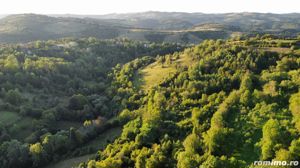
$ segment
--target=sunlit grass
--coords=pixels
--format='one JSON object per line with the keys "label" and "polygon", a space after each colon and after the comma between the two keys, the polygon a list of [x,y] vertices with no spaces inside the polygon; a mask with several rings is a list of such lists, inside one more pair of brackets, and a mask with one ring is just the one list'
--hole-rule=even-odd
{"label": "sunlit grass", "polygon": [[191,58],[183,54],[181,55],[180,55],[179,59],[168,65],[155,62],[151,64],[140,70],[136,76],[134,83],[135,85],[139,85],[141,89],[145,90],[149,90],[150,88],[159,84],[165,79],[173,75],[177,72],[176,65],[181,66],[190,66],[194,64],[194,63]]}

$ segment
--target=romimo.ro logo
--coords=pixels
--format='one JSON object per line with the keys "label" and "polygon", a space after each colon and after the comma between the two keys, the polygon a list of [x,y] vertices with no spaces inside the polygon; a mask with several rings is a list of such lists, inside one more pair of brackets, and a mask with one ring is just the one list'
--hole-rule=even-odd
{"label": "romimo.ro logo", "polygon": [[254,163],[252,163],[256,166],[297,166],[299,165],[299,161],[254,161]]}

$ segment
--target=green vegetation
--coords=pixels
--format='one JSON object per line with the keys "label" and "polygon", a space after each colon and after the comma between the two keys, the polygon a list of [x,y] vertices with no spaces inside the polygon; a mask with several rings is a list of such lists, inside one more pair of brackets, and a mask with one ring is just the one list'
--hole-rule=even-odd
{"label": "green vegetation", "polygon": [[0,49],[0,165],[7,168],[24,167],[42,167],[62,160],[94,153],[105,146],[119,136],[122,123],[117,119],[113,118],[119,113],[120,107],[116,102],[111,85],[113,79],[108,75],[114,66],[122,64],[148,54],[149,60],[159,55],[181,51],[184,46],[168,43],[156,43],[132,41],[126,39],[114,40],[101,40],[94,38],[73,39],[69,38],[60,40],[38,41],[21,44],[5,44]]}
{"label": "green vegetation", "polygon": [[[175,43],[157,43],[142,41],[133,41],[126,39],[100,40],[92,37],[77,39],[70,38],[17,44],[4,44],[0,49],[0,166],[7,168],[65,167],[96,168],[124,168],[128,167],[145,168],[174,167],[185,168],[254,167],[253,160],[283,160],[287,161],[300,160],[300,39],[265,34],[252,37],[243,36],[225,40],[204,40],[201,44],[185,46]],[[210,29],[219,30],[223,25],[199,25],[192,30],[199,31]],[[195,33],[187,30],[170,30],[174,32]],[[154,41],[162,35],[153,36],[146,36]],[[170,31],[160,28],[161,32]]]}
{"label": "green vegetation", "polygon": [[95,156],[95,154],[88,154],[90,155],[86,155],[73,158],[69,159],[67,159],[58,163],[54,165],[47,166],[46,168],[64,168],[77,166],[80,163],[86,161],[90,159],[93,159]]}
{"label": "green vegetation", "polygon": [[91,141],[77,149],[76,149],[75,153],[77,151],[88,151],[88,153],[94,153],[68,159],[64,159],[64,160],[57,163],[53,165],[48,166],[45,168],[61,168],[72,167],[76,166],[80,163],[96,157],[95,153],[96,153],[97,150],[102,149],[109,143],[114,141],[120,134],[122,130],[121,127],[117,127],[109,129],[108,129],[97,137]]}
{"label": "green vegetation", "polygon": [[5,125],[7,124],[8,125],[15,123],[18,119],[18,114],[13,112],[10,112],[2,111],[1,114],[0,122]]}
{"label": "green vegetation", "polygon": [[177,69],[181,67],[186,67],[192,65],[193,65],[193,61],[187,55],[183,54],[184,55],[179,55],[177,52],[174,56],[170,55],[163,56],[161,57],[157,57],[158,61],[153,63],[138,71],[136,79],[140,82],[135,84],[140,85],[143,89],[147,90],[154,86],[159,84],[165,80],[167,78],[176,74]]}
{"label": "green vegetation", "polygon": [[152,58],[147,57],[139,58],[122,66],[116,66],[110,75],[113,79],[112,87],[114,98],[120,108],[119,120],[125,124],[120,137],[110,144],[103,150],[99,151],[95,159],[81,163],[80,167],[92,168],[145,167],[178,167],[187,168],[204,167],[208,168],[231,167],[254,167],[253,162],[257,160],[283,160],[288,161],[300,159],[299,154],[299,97],[300,81],[299,83],[300,57],[295,50],[299,45],[299,40],[295,39],[284,40],[273,36],[258,36],[254,38],[222,40],[207,40],[196,46],[188,48],[183,51]]}

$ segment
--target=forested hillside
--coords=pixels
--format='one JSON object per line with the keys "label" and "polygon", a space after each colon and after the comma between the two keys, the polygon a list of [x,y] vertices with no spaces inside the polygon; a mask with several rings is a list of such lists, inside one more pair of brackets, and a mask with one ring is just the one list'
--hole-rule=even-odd
{"label": "forested hillside", "polygon": [[[18,168],[41,167],[68,157],[94,153],[102,146],[115,138],[118,134],[119,121],[112,118],[119,112],[120,106],[116,103],[111,86],[112,78],[107,75],[115,65],[125,63],[139,57],[146,55],[150,58],[182,50],[183,46],[165,43],[161,44],[123,40],[101,40],[94,38],[87,38],[83,39],[67,39],[31,42],[22,44],[6,44],[1,46],[0,53],[0,168]],[[104,139],[99,139],[101,134]]]}
{"label": "forested hillside", "polygon": [[[150,57],[139,58],[122,66],[117,65],[110,75],[113,79],[112,88],[114,99],[122,110],[118,116],[118,120],[125,125],[120,136],[103,150],[99,151],[96,158],[80,164],[79,167],[96,168],[124,168],[128,167],[145,168],[175,167],[182,168],[222,168],[254,167],[253,162],[257,160],[274,160],[295,161],[300,160],[300,121],[299,117],[300,101],[300,41],[296,39],[280,39],[270,36],[258,37],[249,39],[209,40],[183,51],[158,57],[154,60]],[[149,77],[159,69],[161,73],[157,73],[157,78]]]}
{"label": "forested hillside", "polygon": [[250,38],[244,36],[225,40],[206,40],[199,44],[185,46],[174,43],[157,43],[124,39],[102,40],[95,38],[70,38],[14,44],[2,44],[0,50],[0,165],[5,168],[36,168],[40,167],[55,168],[59,167],[102,168],[175,168],[224,168],[255,167],[252,162],[260,160],[269,161],[273,160],[294,161],[300,160],[300,38],[288,38],[267,34]]}
{"label": "forested hillside", "polygon": [[[173,12],[163,12],[149,11],[149,12],[117,14],[111,14],[95,16],[84,16],[93,18],[110,20],[115,19],[122,22],[136,27],[156,29],[167,30],[180,30],[184,28],[191,28],[191,27],[203,24],[216,23],[224,25],[229,25],[239,29],[239,30],[247,32],[253,31],[274,32],[274,31],[278,33],[291,30],[292,31],[299,29],[299,14],[297,13],[280,14],[268,13],[243,12],[241,13],[223,13],[217,14],[195,13]],[[73,17],[81,17],[76,15]]]}

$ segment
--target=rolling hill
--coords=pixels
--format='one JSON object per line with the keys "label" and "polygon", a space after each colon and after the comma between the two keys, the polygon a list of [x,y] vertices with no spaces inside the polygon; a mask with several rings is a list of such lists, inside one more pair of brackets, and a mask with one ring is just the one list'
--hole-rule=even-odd
{"label": "rolling hill", "polygon": [[113,38],[117,37],[119,30],[117,26],[106,22],[96,22],[88,19],[68,18],[59,18],[51,17],[43,15],[27,14],[21,15],[11,15],[4,18],[0,20],[0,42],[26,42],[36,40],[43,40],[60,38],[65,37],[87,37],[92,36],[104,39]]}
{"label": "rolling hill", "polygon": [[267,33],[280,35],[286,37],[296,37],[300,31],[300,14],[295,13],[289,14],[245,13],[211,14],[195,13],[157,12],[145,12],[143,13],[120,14],[98,15],[51,15],[47,16],[43,15],[29,14],[10,15],[0,19],[0,43],[6,43],[25,42],[37,40],[42,40],[55,39],[67,37],[94,37],[102,39],[127,38],[134,40],[138,40],[156,42],[164,42],[191,43],[195,44],[207,39],[225,39],[240,34],[248,35],[260,33],[261,34]]}
{"label": "rolling hill", "polygon": [[[256,168],[253,162],[258,160],[269,161],[277,160],[290,161],[300,160],[300,74],[300,36],[296,37],[299,31],[299,14],[280,15],[252,13],[223,14],[181,13],[146,12],[131,14],[115,14],[99,16],[55,15],[49,16],[32,14],[10,15],[0,20],[0,43],[13,43],[0,46],[0,167],[11,168],[35,168],[39,167],[56,168],[73,167],[77,165],[82,168],[117,168],[121,167],[154,168],[162,167],[171,168],[192,168],[199,167],[212,168],[227,167]],[[236,35],[246,35],[241,38],[228,38]]]}
{"label": "rolling hill", "polygon": [[[299,112],[300,106],[299,77],[300,60],[299,39],[274,39],[262,37],[243,40],[207,40],[198,45],[188,48],[183,51],[165,55],[152,60],[146,57],[136,59],[114,70],[114,77],[115,97],[124,97],[117,102],[123,105],[123,111],[118,115],[119,119],[125,123],[121,135],[103,150],[98,151],[96,158],[80,163],[79,167],[87,168],[94,167],[98,168],[119,167],[155,168],[159,167],[170,168],[196,168],[200,167],[209,168],[249,168],[272,167],[271,164],[280,161],[286,162],[291,166],[277,166],[281,167],[298,167],[298,161],[300,157],[300,123]],[[266,162],[266,167],[254,162],[259,160]]]}

